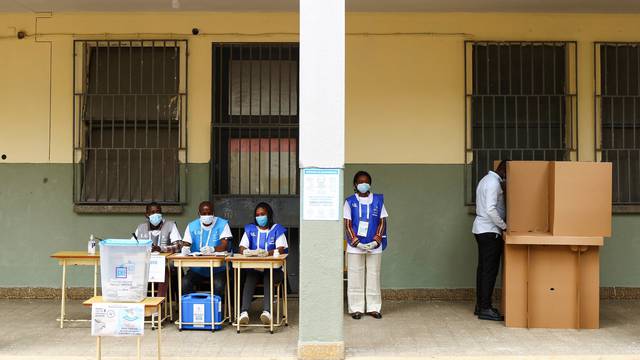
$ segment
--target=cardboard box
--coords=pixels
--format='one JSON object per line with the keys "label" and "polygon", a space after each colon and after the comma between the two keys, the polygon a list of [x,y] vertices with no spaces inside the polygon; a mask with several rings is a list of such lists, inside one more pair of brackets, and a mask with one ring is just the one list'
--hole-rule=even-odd
{"label": "cardboard box", "polygon": [[505,244],[536,245],[571,245],[594,246],[603,246],[604,242],[603,237],[591,236],[558,236],[554,235],[549,232],[543,233],[534,232],[520,233],[512,231],[508,231],[504,236]]}
{"label": "cardboard box", "polygon": [[594,236],[607,237],[611,236],[612,192],[612,163],[576,162],[553,162],[551,166],[549,196],[552,202],[549,214],[550,227],[553,235],[582,236]]}
{"label": "cardboard box", "polygon": [[594,329],[599,327],[599,246],[588,246],[505,244],[503,288],[505,325],[509,327],[538,328],[573,328]]}
{"label": "cardboard box", "polygon": [[507,163],[507,191],[506,198],[507,222],[508,230],[521,233],[534,232],[546,232],[550,231],[549,222],[549,209],[550,205],[549,186],[551,163],[546,161],[511,161]]}

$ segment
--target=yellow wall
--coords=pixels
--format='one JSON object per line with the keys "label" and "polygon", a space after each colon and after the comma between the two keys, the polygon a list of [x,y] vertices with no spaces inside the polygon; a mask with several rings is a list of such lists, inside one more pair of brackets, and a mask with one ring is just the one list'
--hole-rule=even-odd
{"label": "yellow wall", "polygon": [[[640,41],[640,15],[584,14],[502,14],[402,13],[380,14],[354,13],[347,17],[347,54],[346,163],[438,163],[461,164],[464,160],[463,40],[578,40],[578,70],[579,152],[581,160],[593,160],[593,41]],[[0,14],[0,93],[0,154],[7,154],[7,162],[71,162],[72,108],[72,39],[105,38],[104,33],[190,33],[191,28],[198,27],[205,33],[298,33],[298,15],[293,13],[243,14],[188,13],[112,14],[54,14],[52,19],[38,19],[38,31],[42,33],[72,33],[77,35],[40,36],[41,41],[52,41],[51,74],[51,120],[49,120],[49,43],[35,43],[34,38],[18,40],[1,37],[13,34],[14,28],[32,33],[35,29],[35,14]],[[222,41],[298,41],[295,34],[253,36],[233,35],[176,36],[189,39],[189,162],[207,162],[209,157],[209,125],[211,113],[211,43]],[[402,32],[465,33],[469,35],[367,35],[361,33],[398,33]],[[113,34],[111,38],[123,38]]]}

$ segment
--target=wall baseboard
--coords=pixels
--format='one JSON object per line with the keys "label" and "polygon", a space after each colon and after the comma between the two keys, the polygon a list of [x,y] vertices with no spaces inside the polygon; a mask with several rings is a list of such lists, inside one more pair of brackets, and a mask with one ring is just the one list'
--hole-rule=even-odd
{"label": "wall baseboard", "polygon": [[[475,300],[475,289],[471,288],[445,289],[422,288],[418,289],[382,289],[382,295],[384,300],[393,301],[471,301]],[[34,287],[0,287],[0,299],[60,299],[62,291],[58,288]],[[640,287],[600,287],[600,298],[604,300],[640,300]],[[67,298],[74,300],[85,300],[93,296],[93,288],[85,287],[73,287],[67,289]],[[494,297],[496,301],[500,301],[501,289],[496,289]]]}

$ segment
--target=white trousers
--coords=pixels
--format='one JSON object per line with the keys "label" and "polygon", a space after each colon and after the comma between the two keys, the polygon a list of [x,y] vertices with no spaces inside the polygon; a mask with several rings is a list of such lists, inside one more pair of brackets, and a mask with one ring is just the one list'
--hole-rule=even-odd
{"label": "white trousers", "polygon": [[381,308],[380,274],[381,260],[382,254],[358,254],[348,253],[347,259],[348,265],[348,285],[347,292],[349,313],[362,312],[360,313],[371,312],[380,312]]}

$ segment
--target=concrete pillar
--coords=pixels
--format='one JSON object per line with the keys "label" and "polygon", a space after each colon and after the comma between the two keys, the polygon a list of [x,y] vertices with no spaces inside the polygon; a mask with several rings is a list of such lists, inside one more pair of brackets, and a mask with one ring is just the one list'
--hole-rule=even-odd
{"label": "concrete pillar", "polygon": [[[343,318],[343,242],[341,212],[344,159],[344,105],[345,87],[344,80],[345,58],[345,0],[300,0],[300,141],[301,195],[300,256],[300,313],[298,357],[302,359],[344,359]],[[322,183],[324,174],[332,185],[327,186],[324,200],[334,199],[330,202],[313,200],[309,185]],[[325,215],[319,215],[315,203],[324,208]],[[314,197],[319,193],[316,185]]]}

